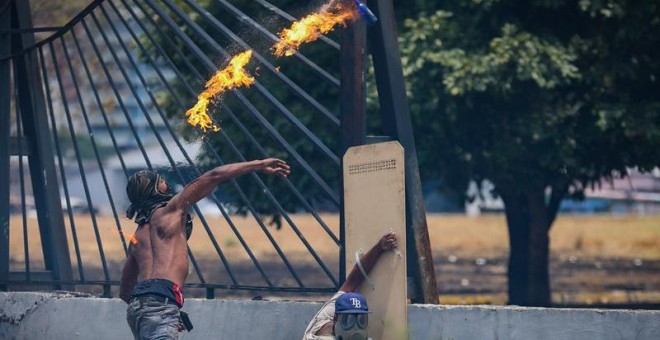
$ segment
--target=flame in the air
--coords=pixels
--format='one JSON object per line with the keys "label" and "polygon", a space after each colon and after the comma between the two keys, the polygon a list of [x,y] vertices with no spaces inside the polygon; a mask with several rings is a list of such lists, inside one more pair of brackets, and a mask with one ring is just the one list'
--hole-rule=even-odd
{"label": "flame in the air", "polygon": [[292,24],[290,28],[284,29],[278,34],[279,40],[272,48],[273,54],[278,57],[286,56],[290,56],[296,53],[298,49],[302,44],[314,41],[333,30],[338,25],[346,26],[347,22],[356,20],[359,17],[354,8],[344,4],[340,1],[334,1],[321,8],[319,12],[311,14]]}
{"label": "flame in the air", "polygon": [[213,121],[207,113],[207,107],[213,97],[220,94],[238,87],[244,86],[249,87],[256,80],[246,72],[244,68],[249,62],[252,55],[252,51],[248,50],[233,57],[225,68],[217,72],[205,85],[205,89],[198,97],[197,103],[190,109],[186,113],[188,122],[192,127],[199,126],[205,133],[208,128],[215,132],[221,130]]}

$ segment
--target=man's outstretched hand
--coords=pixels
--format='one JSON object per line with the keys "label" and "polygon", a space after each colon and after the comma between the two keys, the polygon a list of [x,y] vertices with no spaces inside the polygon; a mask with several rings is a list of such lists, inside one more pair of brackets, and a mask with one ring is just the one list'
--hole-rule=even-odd
{"label": "man's outstretched hand", "polygon": [[284,161],[279,159],[273,158],[270,158],[262,160],[262,168],[260,171],[265,174],[274,174],[286,178],[290,173],[290,166]]}
{"label": "man's outstretched hand", "polygon": [[391,250],[396,248],[396,235],[394,232],[390,232],[384,235],[383,235],[379,241],[380,248],[384,251]]}
{"label": "man's outstretched hand", "polygon": [[[376,244],[373,245],[360,259],[363,270],[368,275],[372,269],[373,269],[381,255],[386,251],[394,250],[397,245],[397,238],[395,232],[388,232],[381,237]],[[356,264],[348,275],[340,290],[346,292],[354,292],[359,288],[365,278],[362,273],[356,262]]]}

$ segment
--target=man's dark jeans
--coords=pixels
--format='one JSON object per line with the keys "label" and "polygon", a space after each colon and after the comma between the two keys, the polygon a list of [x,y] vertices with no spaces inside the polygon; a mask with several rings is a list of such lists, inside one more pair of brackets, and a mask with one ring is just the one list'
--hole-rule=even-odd
{"label": "man's dark jeans", "polygon": [[144,340],[148,339],[152,340],[159,339],[178,339],[180,330],[182,327],[179,308],[173,304],[168,304],[151,297],[141,297],[131,299],[127,309],[127,321],[132,332],[136,340]]}

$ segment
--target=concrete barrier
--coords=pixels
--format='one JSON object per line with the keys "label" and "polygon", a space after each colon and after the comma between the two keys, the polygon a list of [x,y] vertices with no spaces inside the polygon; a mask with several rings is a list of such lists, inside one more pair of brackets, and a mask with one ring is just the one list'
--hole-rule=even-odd
{"label": "concrete barrier", "polygon": [[[410,339],[648,339],[660,340],[660,311],[524,308],[518,307],[410,305],[408,313]],[[0,339],[91,339],[96,340],[133,338],[125,321],[126,305],[119,299],[83,298],[68,294],[46,293],[0,292]],[[217,300],[189,299],[183,308],[190,313],[195,329],[189,333],[183,332],[180,339],[300,339],[307,323],[320,307],[320,303],[300,302]]]}

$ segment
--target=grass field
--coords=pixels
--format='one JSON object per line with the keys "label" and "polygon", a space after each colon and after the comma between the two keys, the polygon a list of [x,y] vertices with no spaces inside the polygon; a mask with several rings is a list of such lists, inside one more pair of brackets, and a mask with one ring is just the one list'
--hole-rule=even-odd
{"label": "grass field", "polygon": [[[633,258],[660,259],[660,216],[590,216],[560,215],[551,230],[551,252],[557,256],[610,257]],[[429,232],[433,250],[441,251],[451,251],[463,256],[498,256],[508,252],[508,235],[504,215],[488,215],[476,217],[467,217],[460,215],[432,215],[428,217]]]}
{"label": "grass field", "polygon": [[[551,231],[551,271],[554,300],[570,302],[604,302],[621,300],[660,303],[660,216],[590,216],[560,215]],[[508,236],[504,217],[500,215],[469,217],[461,215],[429,215],[427,220],[442,303],[504,303],[506,299],[506,259],[508,255]],[[337,247],[310,215],[293,215],[292,218],[310,245],[331,268],[337,267]],[[110,278],[117,281],[124,252],[115,221],[112,217],[97,217],[98,236],[102,241],[104,257],[108,258]],[[251,217],[233,217],[235,227],[258,259],[266,263],[278,257],[264,230]],[[248,258],[239,240],[223,218],[207,218],[210,230],[216,238],[218,246],[231,264],[239,265]],[[100,254],[92,221],[88,215],[77,215],[74,220],[81,259],[86,267],[100,268]],[[286,225],[280,230],[267,226],[266,230],[291,262],[313,266],[314,262],[300,238]],[[25,269],[24,222],[20,215],[12,215],[10,221],[10,252],[12,270],[20,271]],[[189,243],[197,260],[212,267],[219,263],[217,252],[202,224],[197,220],[194,234]],[[43,268],[40,240],[35,217],[26,220],[31,271]],[[337,235],[338,216],[334,214],[320,216]],[[77,263],[70,223],[66,223],[72,262]],[[134,231],[134,223],[120,218],[120,224],[127,234]],[[220,272],[216,279],[223,279]]]}

